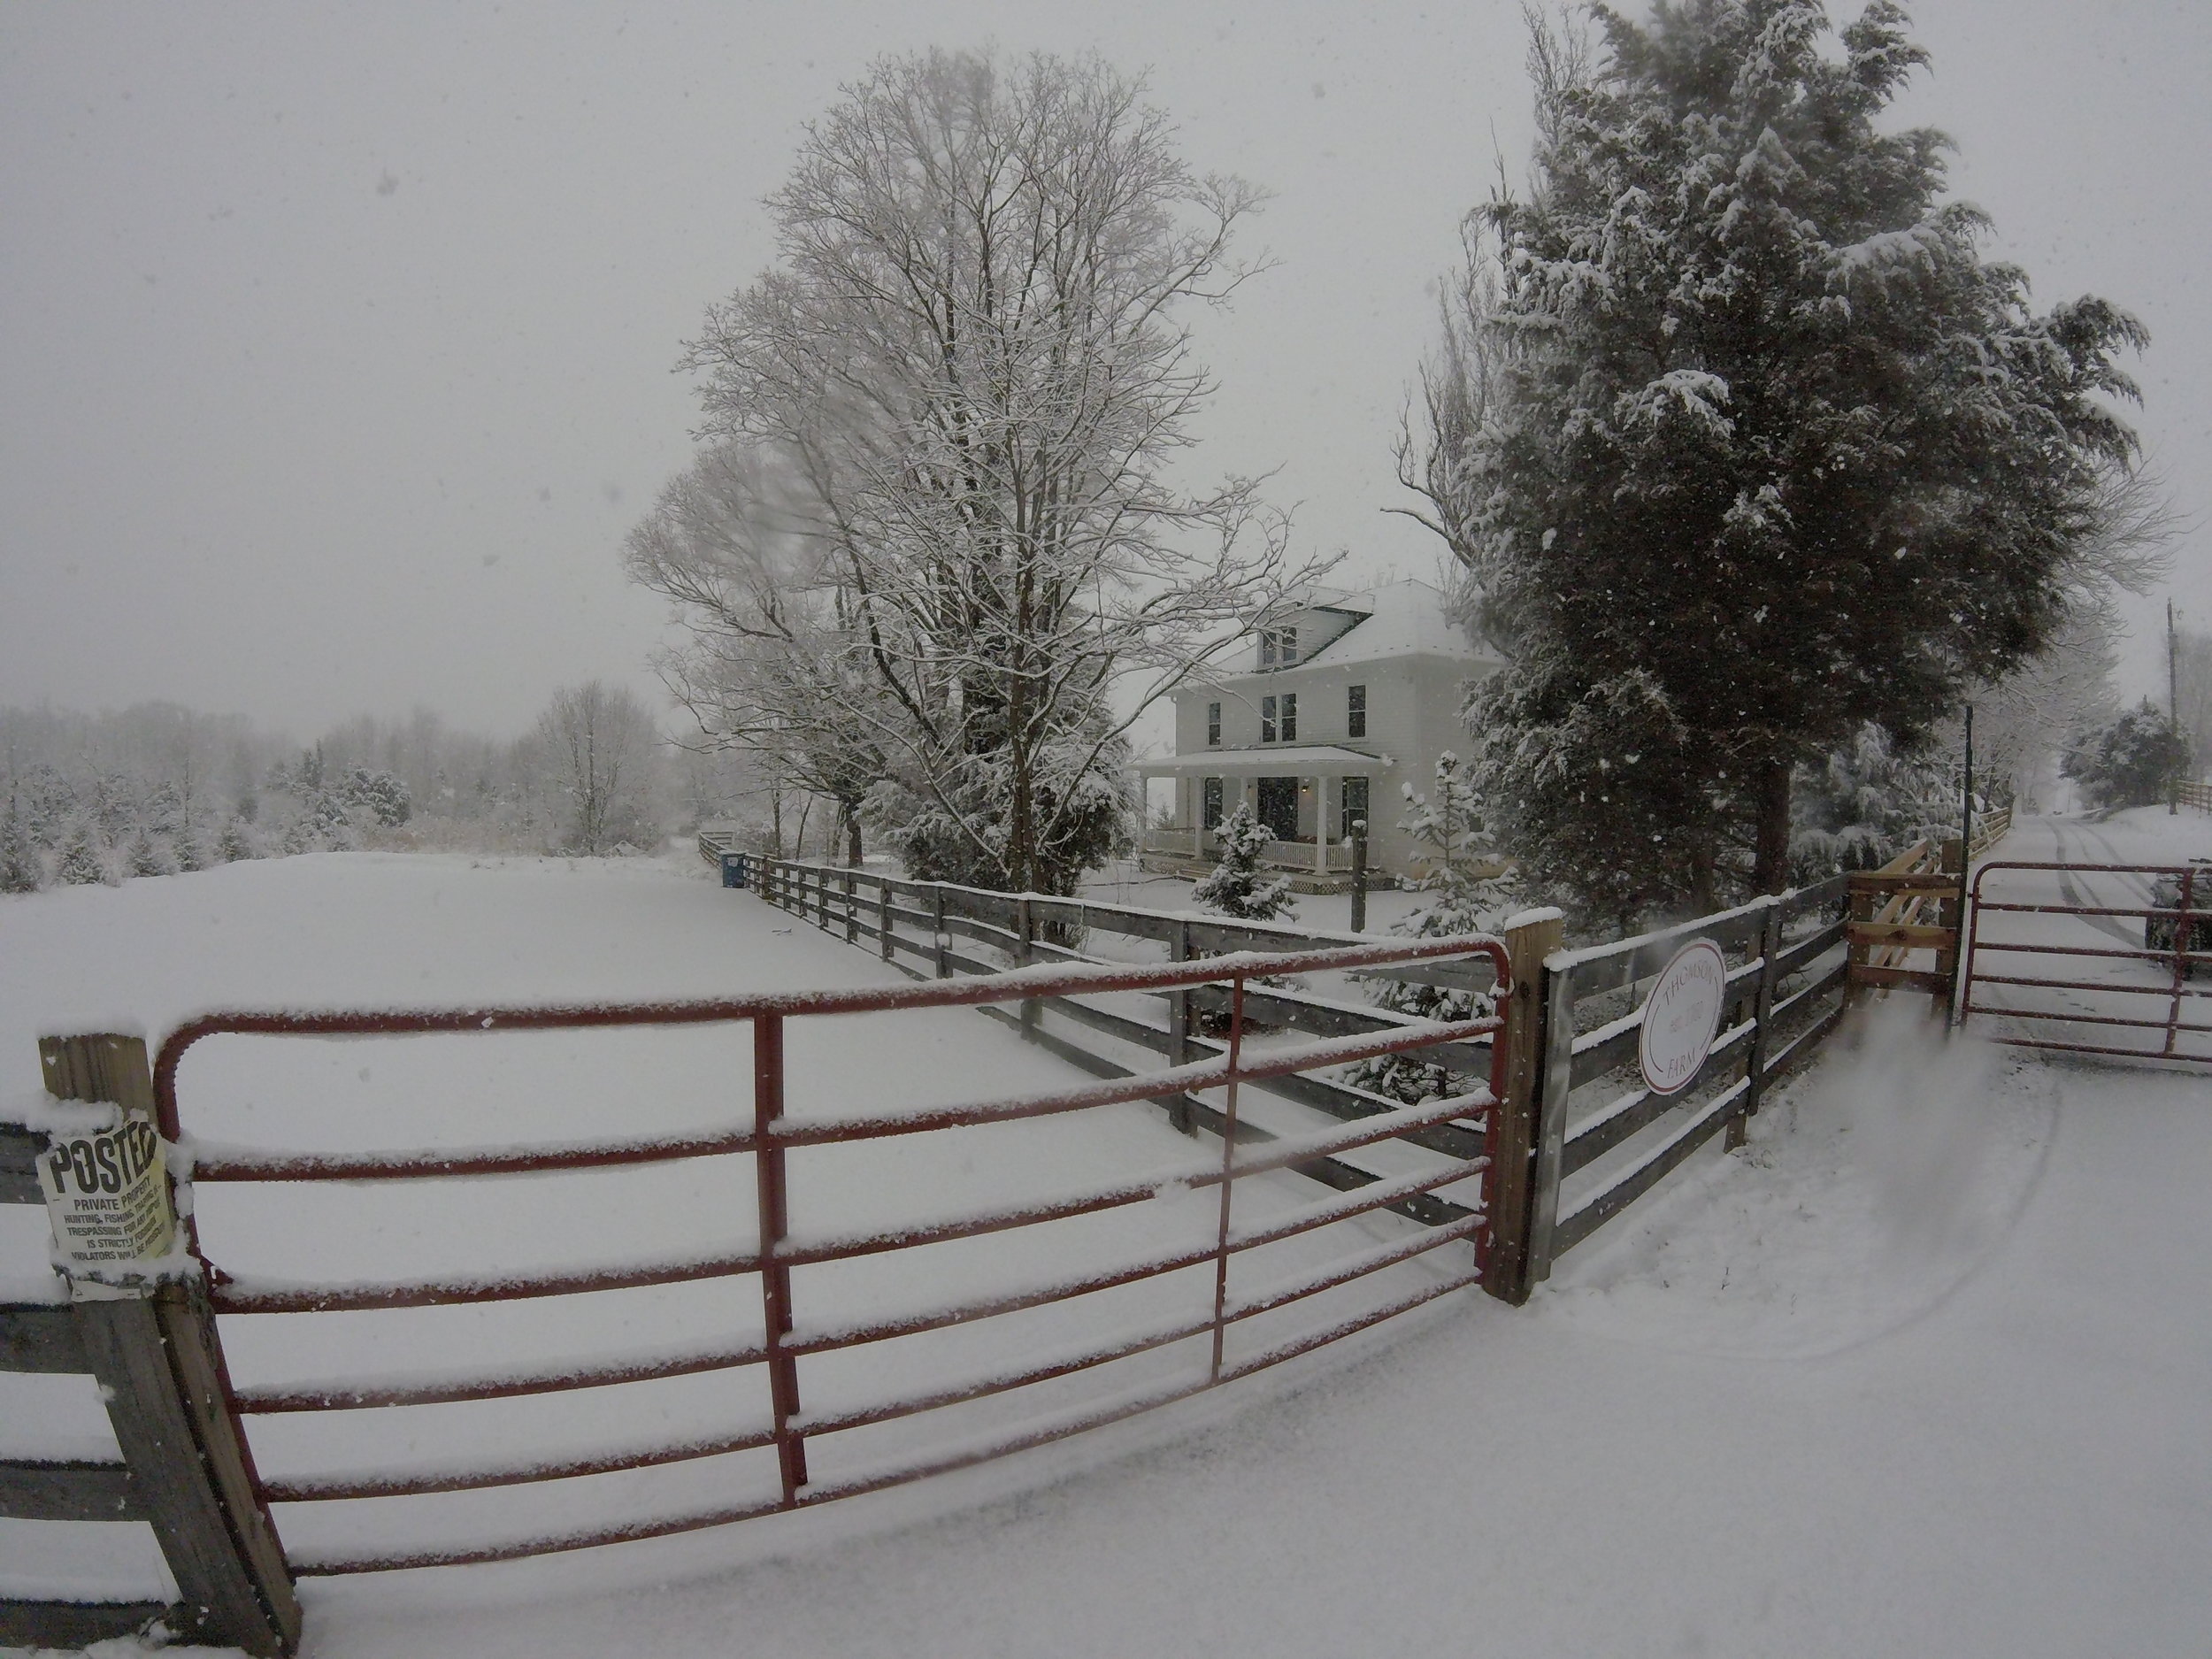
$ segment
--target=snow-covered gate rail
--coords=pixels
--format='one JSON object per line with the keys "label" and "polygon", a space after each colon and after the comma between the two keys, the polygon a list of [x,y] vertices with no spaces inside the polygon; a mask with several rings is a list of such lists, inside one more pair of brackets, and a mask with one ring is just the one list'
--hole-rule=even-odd
{"label": "snow-covered gate rail", "polygon": [[2212,1064],[2212,987],[2192,983],[2200,975],[2212,979],[2212,862],[2177,866],[1993,862],[1977,871],[1970,894],[1968,945],[1960,1006],[1962,1025],[1977,1016],[1999,1021],[1998,1042],[2084,1055]]}
{"label": "snow-covered gate rail", "polygon": [[[1041,961],[1101,964],[1100,946],[1181,962],[1242,950],[1272,956],[1265,981],[1246,985],[1244,1011],[1256,1025],[1326,1037],[1369,1036],[1419,1024],[1403,1014],[1328,995],[1288,980],[1296,956],[1340,949],[1372,949],[1371,937],[1062,898],[910,880],[876,872],[738,853],[703,835],[701,850],[712,860],[741,859],[737,884],[849,943],[873,945],[882,960],[918,979],[994,974]],[[1226,1050],[1219,1028],[1230,1014],[1226,982],[1212,980],[1151,990],[1141,1010],[1110,1006],[1074,991],[1025,997],[1017,1010],[985,1004],[979,1010],[1018,1028],[1025,1040],[1098,1077],[1123,1077],[1159,1056],[1171,1067]],[[1509,957],[1480,955],[1456,964],[1409,958],[1354,969],[1355,975],[1428,986],[1463,996],[1471,1010],[1492,1000]],[[1397,1103],[1339,1079],[1303,1071],[1272,1080],[1271,1092],[1325,1116],[1358,1123]],[[1507,1063],[1486,1039],[1425,1046],[1424,1056],[1439,1067],[1438,1079],[1486,1076]],[[1150,1095],[1179,1129],[1220,1132],[1219,1112],[1185,1091]],[[1465,1210],[1428,1193],[1394,1201],[1387,1208],[1426,1225],[1465,1219]],[[1346,1189],[1373,1180],[1373,1174],[1339,1160],[1311,1161],[1298,1172]],[[1454,1156],[1471,1149],[1465,1133],[1443,1125],[1396,1138]],[[1249,1122],[1239,1133],[1263,1139],[1271,1132]]]}
{"label": "snow-covered gate rail", "polygon": [[[1497,980],[1471,986],[1514,1010],[1513,1035],[1502,1057],[1467,1047],[1433,1051],[1445,1072],[1498,1066],[1506,1085],[1492,1139],[1496,1163],[1486,1290],[1509,1302],[1524,1302],[1558,1257],[1628,1208],[1719,1131],[1736,1140],[1766,1089],[1809,1058],[1840,1020],[1850,987],[1859,983],[1865,926],[1843,917],[1847,885],[1842,877],[1637,938],[1563,952],[1557,912],[1532,912],[1510,928]],[[918,975],[992,972],[1003,961],[1077,957],[1065,938],[1142,940],[1174,956],[1226,948],[1289,953],[1329,939],[1285,927],[901,879],[879,872],[748,855],[703,835],[700,850],[712,862],[742,856],[741,886],[850,943],[873,943],[884,957]],[[1642,1011],[1632,1001],[1687,941],[1709,940],[1731,960],[1721,1028],[1707,1059],[1686,1085],[1663,1096],[1641,1085],[1636,1072]],[[1175,1060],[1207,1044],[1199,1021],[1221,1006],[1218,992],[1171,995],[1158,1024],[1063,997],[1025,1002],[1019,1017],[1025,1035],[1079,1065],[1111,1073],[1123,1068],[1102,1050],[1152,1049]],[[1405,1017],[1279,985],[1247,992],[1254,1015],[1293,1029],[1332,1033],[1380,1031]],[[1387,1104],[1335,1079],[1294,1079],[1300,1103],[1354,1121]],[[1374,975],[1465,991],[1469,976],[1413,962]],[[1342,1182],[1373,1179],[1346,1167],[1319,1177]],[[1934,849],[1918,847],[1899,864],[1934,861]],[[1402,1212],[1433,1222],[1435,1212],[1407,1205]],[[1041,1023],[1046,1010],[1064,1022],[1057,1034]],[[1876,931],[1896,933],[1893,915]]]}
{"label": "snow-covered gate rail", "polygon": [[[170,1034],[154,1066],[158,1124],[172,1141],[182,1136],[178,1068],[191,1046],[218,1034],[345,1038],[741,1022],[752,1032],[751,1126],[713,1134],[458,1151],[294,1156],[207,1148],[196,1159],[195,1183],[435,1183],[720,1156],[751,1157],[757,1230],[752,1248],[721,1254],[489,1276],[318,1283],[234,1278],[207,1263],[212,1309],[224,1318],[369,1311],[500,1302],[753,1275],[762,1286],[760,1338],[706,1352],[692,1348],[586,1367],[543,1367],[311,1385],[224,1386],[233,1411],[249,1425],[269,1413],[369,1412],[572,1391],[749,1367],[764,1379],[756,1421],[735,1432],[572,1455],[527,1455],[427,1467],[406,1463],[397,1424],[388,1456],[326,1472],[252,1478],[280,1521],[301,1507],[532,1486],[749,1452],[772,1455],[772,1474],[715,1502],[541,1532],[365,1551],[288,1550],[295,1573],[340,1574],[494,1561],[671,1534],[810,1506],[918,1479],[1055,1440],[1251,1374],[1480,1280],[1489,1225],[1479,1202],[1507,1053],[1502,1018],[1399,1022],[1383,1030],[1282,1047],[1246,1042],[1252,976],[1485,961],[1502,977],[1507,957],[1498,940],[1472,936],[1131,966],[1075,964],[911,986],[631,1006],[326,1014],[223,1013],[196,1019]],[[1219,1049],[1174,1065],[1034,1094],[910,1110],[787,1116],[784,1029],[789,1020],[1143,991],[1187,995],[1210,987],[1225,1001]],[[816,1148],[939,1133],[1149,1099],[1197,1108],[1221,1135],[1220,1154],[891,1230],[792,1229],[787,1166]],[[1163,1199],[1182,1223],[1087,1270],[975,1297],[915,1297],[895,1305],[810,1315],[803,1275],[956,1241],[1011,1234]],[[1192,1273],[1133,1323],[915,1388],[877,1386],[872,1397],[812,1401],[808,1368],[832,1356]],[[1298,1134],[1256,1140],[1240,1124],[1240,1091],[1281,1087],[1367,1056],[1479,1043],[1491,1065],[1488,1086]],[[996,1398],[1016,1402],[1004,1420],[904,1437],[826,1474],[810,1455],[848,1434]],[[1240,1186],[1290,1170],[1352,1189],[1244,1214],[1233,1202]],[[1337,1155],[1395,1140],[1425,1148],[1423,1168],[1344,1183]],[[1424,1227],[1367,1231],[1319,1260],[1317,1241],[1347,1242],[1340,1223],[1440,1200],[1444,1188],[1463,1196]],[[1159,1360],[1149,1372],[1038,1402],[1020,1395],[1145,1355]],[[1232,1263],[1290,1240],[1306,1240],[1289,1270],[1253,1286],[1232,1279]],[[1403,1278],[1417,1257],[1457,1242],[1471,1258]]]}

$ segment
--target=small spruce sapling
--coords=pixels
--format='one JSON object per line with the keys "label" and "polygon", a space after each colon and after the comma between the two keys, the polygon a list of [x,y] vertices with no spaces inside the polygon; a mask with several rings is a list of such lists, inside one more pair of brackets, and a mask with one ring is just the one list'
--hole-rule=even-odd
{"label": "small spruce sapling", "polygon": [[1263,880],[1259,874],[1259,859],[1271,838],[1270,831],[1256,821],[1249,806],[1242,803],[1218,827],[1219,855],[1215,870],[1194,887],[1193,898],[1206,908],[1240,920],[1277,920],[1293,915],[1288,877]]}
{"label": "small spruce sapling", "polygon": [[230,863],[254,858],[259,856],[246,816],[242,814],[230,817],[222,830],[217,846],[217,856],[220,862]]}
{"label": "small spruce sapling", "polygon": [[80,820],[73,828],[62,844],[56,878],[62,885],[94,885],[107,881],[108,876],[102,853],[89,821]]}
{"label": "small spruce sapling", "polygon": [[[1483,799],[1455,756],[1447,751],[1438,760],[1432,793],[1424,797],[1405,786],[1409,813],[1401,825],[1421,847],[1426,872],[1419,885],[1428,902],[1389,930],[1395,936],[1430,939],[1501,932],[1503,918],[1524,903],[1510,870],[1500,873],[1500,862],[1486,829]],[[1362,1062],[1350,1073],[1355,1085],[1410,1104],[1470,1090],[1481,1081],[1409,1056],[1393,1055]],[[1479,1018],[1491,1013],[1494,1000],[1488,994],[1386,980],[1372,1000],[1380,1008],[1419,1018],[1452,1021]]]}

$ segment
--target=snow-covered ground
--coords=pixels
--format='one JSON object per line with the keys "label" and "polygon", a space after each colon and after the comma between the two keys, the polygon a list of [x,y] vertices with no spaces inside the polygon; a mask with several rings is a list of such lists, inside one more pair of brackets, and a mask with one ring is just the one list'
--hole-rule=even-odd
{"label": "snow-covered ground", "polygon": [[[679,1539],[496,1568],[306,1583],[311,1655],[793,1655],[1501,1654],[2204,1654],[2212,1621],[2212,1082],[2200,1076],[2053,1064],[1969,1041],[1945,1047],[1902,1005],[1855,1032],[1761,1117],[1742,1155],[1700,1156],[1624,1220],[1569,1257],[1524,1311],[1464,1293],[1301,1365],[1033,1454],[887,1494]],[[35,1030],[128,1015],[157,1033],[194,1004],[694,995],[751,984],[846,983],[881,972],[865,956],[677,869],[356,857],[308,859],[0,903],[0,1040],[27,1060]],[[901,1045],[902,1072],[964,1071],[1054,1067],[974,1016],[943,1015],[949,1035]],[[637,1093],[616,1063],[572,1079],[563,1125],[697,1121]],[[33,1549],[22,1523],[0,1523],[0,1590],[82,1568],[84,1540]],[[2124,818],[2094,827],[2134,862],[2167,862],[2184,827]],[[0,1437],[62,1425],[59,1402],[0,1378]],[[0,1236],[0,1272],[35,1274],[43,1240],[24,1229]],[[2005,854],[2037,857],[2045,829],[2028,820]],[[378,1082],[330,1065],[319,1087]],[[1156,1125],[1126,1125],[1141,1156]]]}

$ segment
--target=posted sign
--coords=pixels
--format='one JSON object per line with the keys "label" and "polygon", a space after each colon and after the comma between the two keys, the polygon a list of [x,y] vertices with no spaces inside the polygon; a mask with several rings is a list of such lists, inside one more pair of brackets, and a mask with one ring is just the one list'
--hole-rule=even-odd
{"label": "posted sign", "polygon": [[1639,1056],[1644,1083],[1655,1094],[1667,1095],[1680,1092],[1695,1077],[1709,1052],[1725,997],[1727,972],[1724,954],[1712,941],[1700,938],[1684,946],[1662,970],[1646,1002],[1641,1025]]}
{"label": "posted sign", "polygon": [[56,1243],[72,1274],[119,1274],[138,1263],[167,1256],[173,1241],[175,1222],[167,1187],[164,1146],[156,1130],[143,1115],[133,1115],[113,1128],[91,1133],[52,1136],[50,1148],[37,1159],[37,1168]]}

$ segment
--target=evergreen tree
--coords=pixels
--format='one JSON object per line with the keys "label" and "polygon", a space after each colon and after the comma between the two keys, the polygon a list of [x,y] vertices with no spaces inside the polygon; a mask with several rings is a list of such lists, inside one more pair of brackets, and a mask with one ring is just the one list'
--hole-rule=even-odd
{"label": "evergreen tree", "polygon": [[194,872],[207,869],[211,862],[207,841],[201,825],[188,818],[182,821],[172,844],[176,869],[186,872]]}
{"label": "evergreen tree", "polygon": [[[1506,918],[1524,906],[1516,877],[1499,856],[1488,830],[1482,796],[1453,753],[1440,756],[1432,793],[1425,797],[1404,786],[1409,811],[1400,826],[1410,832],[1422,849],[1424,904],[1389,929],[1394,936],[1429,939],[1501,933]],[[1466,1077],[1415,1056],[1391,1055],[1358,1063],[1349,1074],[1355,1085],[1410,1104],[1471,1089],[1486,1079]],[[1412,1017],[1443,1021],[1463,1020],[1489,1014],[1494,1001],[1489,995],[1430,985],[1386,981],[1371,999],[1379,1007]]]}
{"label": "evergreen tree", "polygon": [[176,867],[164,842],[142,830],[132,837],[126,855],[127,874],[133,877],[149,877],[174,873]]}
{"label": "evergreen tree", "polygon": [[1416,484],[1480,589],[1476,619],[1509,660],[1470,706],[1483,773],[1515,853],[1619,917],[1686,902],[1704,910],[1738,879],[1770,892],[1786,881],[1793,768],[1820,760],[1871,719],[1908,744],[1952,705],[1967,679],[1993,678],[2042,647],[2062,618],[2069,550],[2093,524],[2099,487],[2132,463],[2136,440],[2108,403],[2136,395],[2113,357],[2147,340],[2138,322],[2096,297],[2032,312],[2023,272],[1978,257],[1988,222],[1972,207],[1942,201],[1947,141],[1932,130],[1883,131],[1877,122],[1924,58],[1891,0],[1873,0],[1830,52],[1819,0],[1659,0],[1647,25],[1594,6],[1603,36],[1599,62],[1540,29],[1535,51],[1539,138],[1531,194],[1497,198],[1483,219],[1497,247],[1469,280],[1443,372],[1429,377],[1434,443]]}
{"label": "evergreen tree", "polygon": [[228,863],[254,858],[260,856],[253,840],[247,818],[242,814],[232,816],[227,822],[217,844],[217,853],[220,862]]}
{"label": "evergreen tree", "polygon": [[406,824],[412,812],[412,798],[404,781],[389,772],[356,766],[349,772],[339,793],[347,806],[365,808],[381,827],[396,827]]}
{"label": "evergreen tree", "polygon": [[2184,775],[2191,760],[2188,742],[2165,713],[2146,698],[2136,709],[2124,712],[2108,727],[2089,736],[2068,755],[2063,764],[2064,774],[2079,783],[2093,805],[2101,808],[2120,808],[2163,803],[2174,780]]}
{"label": "evergreen tree", "polygon": [[1219,852],[1215,870],[1194,887],[1193,896],[1203,907],[1238,919],[1277,920],[1293,914],[1288,877],[1266,879],[1260,875],[1259,859],[1272,838],[1268,829],[1256,821],[1249,805],[1240,803],[1218,827]]}
{"label": "evergreen tree", "polygon": [[17,894],[35,892],[42,885],[43,875],[36,846],[30,834],[28,817],[18,803],[12,800],[4,820],[0,822],[0,892]]}
{"label": "evergreen tree", "polygon": [[1801,767],[1793,791],[1792,880],[1801,886],[1844,872],[1876,869],[1917,841],[1957,834],[1961,780],[1955,769],[1917,757],[1898,756],[1883,729],[1870,723],[1818,766]]}
{"label": "evergreen tree", "polygon": [[61,845],[56,879],[64,885],[92,885],[107,881],[109,877],[101,847],[90,821],[81,819],[68,833]]}

